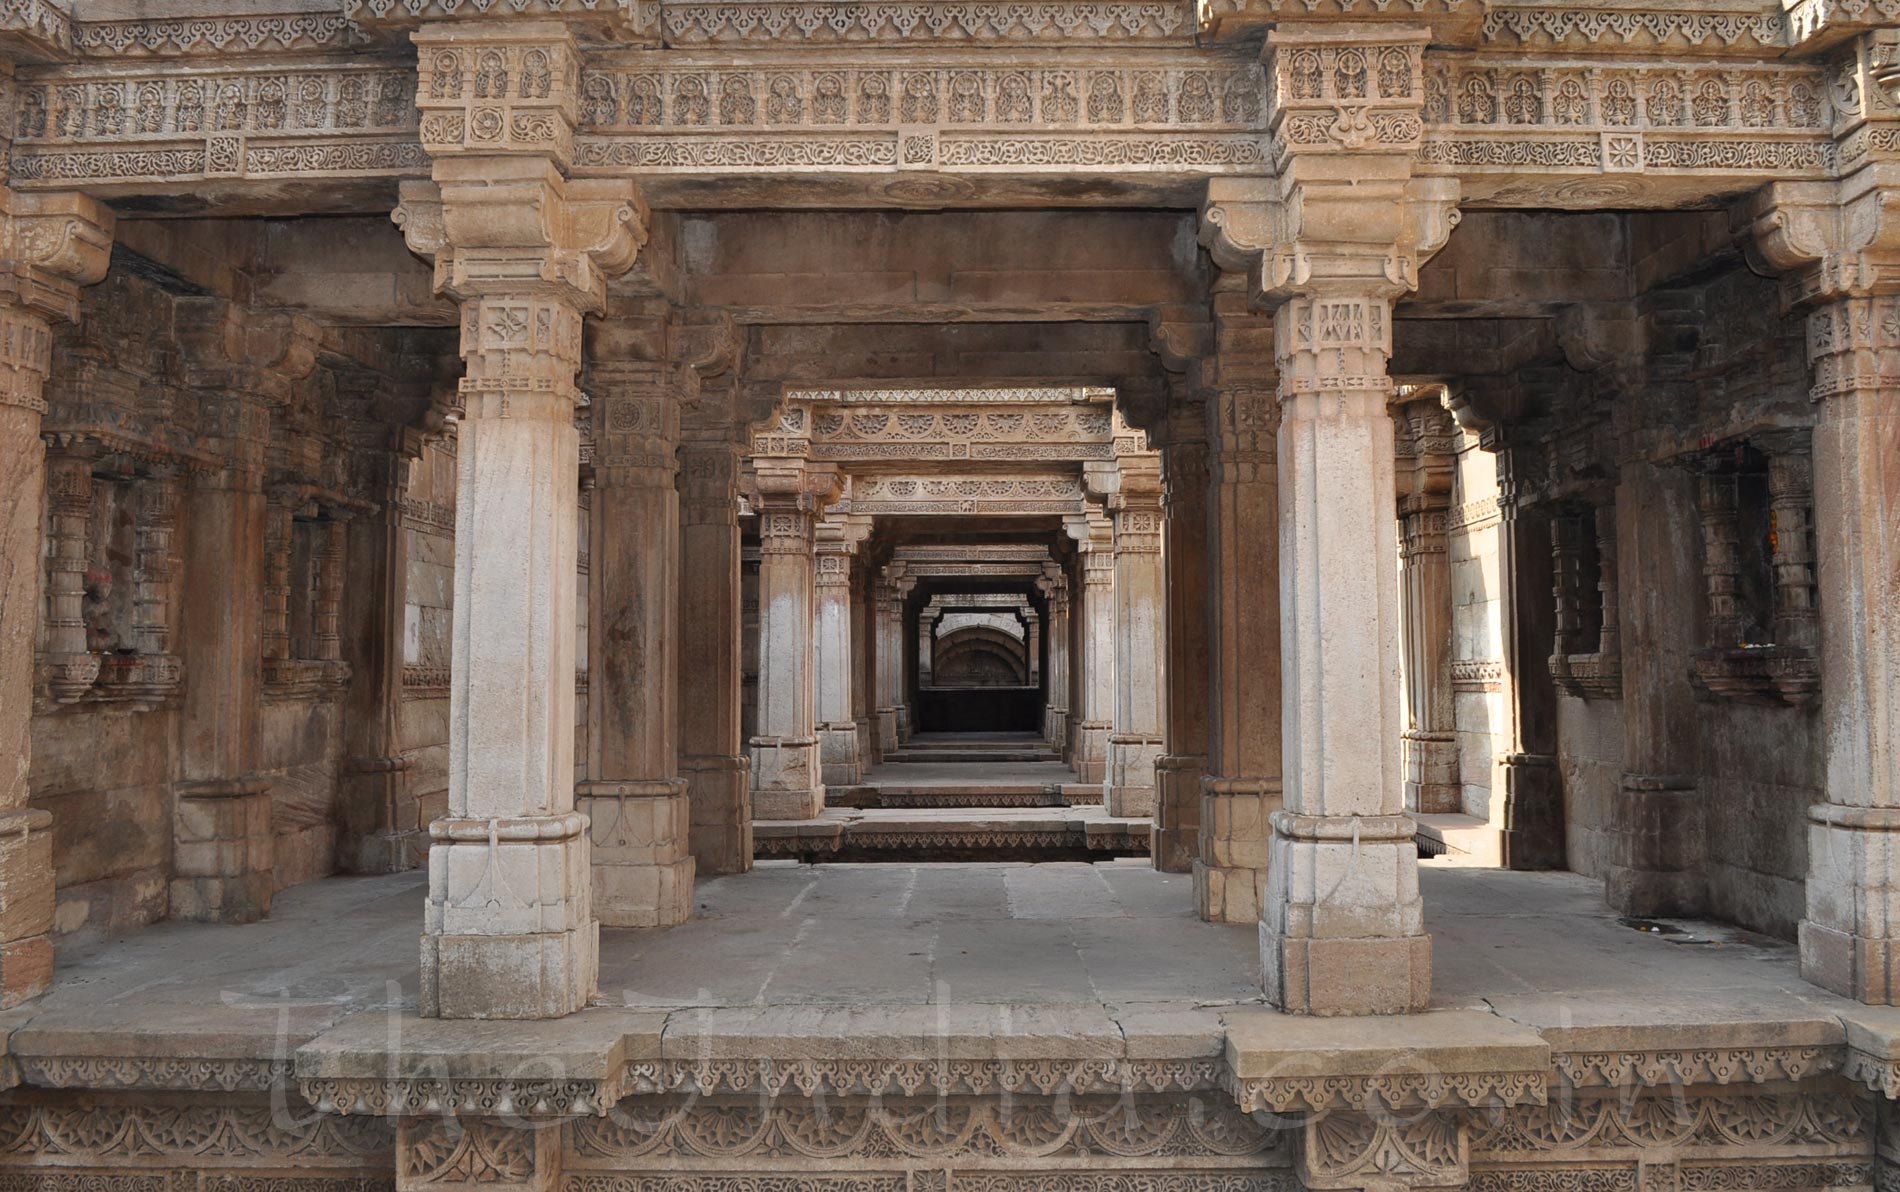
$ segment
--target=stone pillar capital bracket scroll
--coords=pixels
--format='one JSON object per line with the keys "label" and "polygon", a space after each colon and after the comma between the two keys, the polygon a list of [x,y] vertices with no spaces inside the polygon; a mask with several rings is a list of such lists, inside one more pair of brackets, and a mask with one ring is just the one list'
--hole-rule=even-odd
{"label": "stone pillar capital bracket scroll", "polygon": [[6,914],[0,924],[0,1007],[11,1007],[44,991],[52,977],[54,890],[51,815],[27,806],[36,641],[40,621],[43,532],[41,494],[46,490],[45,449],[41,436],[45,384],[53,361],[53,322],[78,319],[80,288],[100,281],[107,271],[114,228],[113,213],[94,200],[76,193],[23,194],[0,188],[0,343],[0,490],[9,496],[0,512],[0,694],[0,743],[8,760],[0,772],[0,890],[4,890]]}

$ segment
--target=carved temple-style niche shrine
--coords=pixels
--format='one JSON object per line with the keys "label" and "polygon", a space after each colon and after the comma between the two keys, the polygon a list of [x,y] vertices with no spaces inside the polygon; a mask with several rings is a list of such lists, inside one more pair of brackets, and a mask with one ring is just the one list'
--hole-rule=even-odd
{"label": "carved temple-style niche shrine", "polygon": [[1693,457],[1702,530],[1706,644],[1694,659],[1696,681],[1712,696],[1751,703],[1805,707],[1813,702],[1820,689],[1812,517],[1812,478],[1804,434],[1800,443],[1789,438],[1729,443]]}

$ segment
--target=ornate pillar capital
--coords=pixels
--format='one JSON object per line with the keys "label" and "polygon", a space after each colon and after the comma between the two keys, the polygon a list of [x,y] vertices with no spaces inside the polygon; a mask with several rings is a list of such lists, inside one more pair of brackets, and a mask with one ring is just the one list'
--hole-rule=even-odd
{"label": "ornate pillar capital", "polygon": [[1837,182],[1773,182],[1756,193],[1749,208],[1752,261],[1761,271],[1783,275],[1782,300],[1789,310],[1810,308],[1833,300],[1900,293],[1900,169],[1889,163],[1867,169]]}
{"label": "ornate pillar capital", "polygon": [[114,214],[89,197],[74,193],[22,193],[0,189],[0,322],[5,322],[7,350],[0,354],[0,405],[21,407],[37,414],[45,412],[44,385],[51,363],[51,321],[78,319],[80,289],[105,277],[114,228]]}

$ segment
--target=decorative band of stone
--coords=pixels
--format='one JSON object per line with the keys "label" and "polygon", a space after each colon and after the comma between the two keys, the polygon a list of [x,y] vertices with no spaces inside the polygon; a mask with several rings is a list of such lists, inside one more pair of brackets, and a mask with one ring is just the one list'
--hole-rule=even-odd
{"label": "decorative band of stone", "polygon": [[1537,1071],[1450,1074],[1430,1072],[1327,1076],[1303,1075],[1227,1079],[1227,1087],[1243,1112],[1309,1112],[1545,1105],[1548,1073]]}
{"label": "decorative band of stone", "polygon": [[731,1060],[640,1061],[629,1065],[622,1078],[627,1096],[685,1092],[708,1096],[721,1093],[813,1096],[986,1095],[1009,1093],[1044,1096],[1090,1093],[1155,1093],[1221,1089],[1225,1065],[1219,1060],[928,1059],[918,1060]]}
{"label": "decorative band of stone", "polygon": [[424,1115],[551,1117],[605,1115],[623,1094],[624,1080],[579,1080],[314,1078],[297,1081],[300,1093],[317,1111],[342,1115],[395,1116]]}
{"label": "decorative band of stone", "polygon": [[590,798],[661,798],[685,795],[688,783],[682,778],[648,780],[605,780],[581,783],[576,785],[576,796]]}
{"label": "decorative band of stone", "polygon": [[42,1088],[137,1089],[239,1092],[265,1091],[288,1085],[292,1077],[292,1064],[287,1060],[146,1056],[124,1057],[96,1056],[14,1056],[21,1083]]}
{"label": "decorative band of stone", "polygon": [[511,818],[441,818],[430,823],[430,835],[435,840],[459,843],[488,843],[550,842],[571,839],[580,835],[587,829],[587,818],[577,813],[568,813],[559,815]]}
{"label": "decorative band of stone", "polygon": [[[1554,1052],[1553,1061],[1560,1079],[1569,1085],[1582,1088],[1749,1084],[1808,1079],[1842,1069],[1842,1047],[1830,1045],[1812,1045],[1606,1052]],[[1889,1077],[1900,1089],[1900,1074]]]}
{"label": "decorative band of stone", "polygon": [[1333,842],[1381,843],[1405,843],[1415,838],[1417,823],[1408,816],[1326,816],[1304,815],[1282,810],[1272,813],[1271,820],[1274,831],[1281,836],[1292,839]]}
{"label": "decorative band of stone", "polygon": [[1900,1060],[1878,1056],[1850,1047],[1841,1066],[1841,1073],[1846,1079],[1858,1083],[1888,1099],[1900,1099]]}

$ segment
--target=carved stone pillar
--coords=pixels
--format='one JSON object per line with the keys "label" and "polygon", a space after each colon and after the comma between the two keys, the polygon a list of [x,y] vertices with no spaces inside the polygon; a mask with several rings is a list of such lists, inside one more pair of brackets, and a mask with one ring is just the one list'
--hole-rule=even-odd
{"label": "carved stone pillar", "polygon": [[1068,737],[1067,722],[1069,716],[1071,639],[1069,586],[1066,575],[1059,564],[1051,562],[1044,565],[1042,578],[1037,581],[1038,590],[1043,593],[1048,611],[1048,664],[1045,677],[1048,693],[1043,720],[1043,739],[1066,753]]}
{"label": "carved stone pillar", "polygon": [[[1596,536],[1603,613],[1594,646],[1605,657],[1620,657],[1625,767],[1610,815],[1610,857],[1605,876],[1608,903],[1625,915],[1699,915],[1706,903],[1704,806],[1697,785],[1700,714],[1691,677],[1698,640],[1696,600],[1657,601],[1649,595],[1660,590],[1692,594],[1697,585],[1697,508],[1693,477],[1683,470],[1632,458],[1621,466],[1614,504],[1601,504],[1581,522],[1580,533]],[[1645,582],[1618,606],[1615,575],[1618,558]],[[1605,651],[1621,637],[1632,647],[1616,656]]]}
{"label": "carved stone pillar", "polygon": [[1406,726],[1401,738],[1406,810],[1425,813],[1455,813],[1463,811],[1451,670],[1452,638],[1452,597],[1447,524],[1452,482],[1452,424],[1439,403],[1439,389],[1433,386],[1429,396],[1406,403],[1398,414],[1403,476],[1398,508],[1401,530],[1400,560]]}
{"label": "carved stone pillar", "polygon": [[931,686],[934,682],[934,663],[937,624],[942,611],[935,607],[928,607],[920,612],[918,619],[917,673],[919,686]]}
{"label": "carved stone pillar", "polygon": [[741,535],[737,518],[740,445],[723,438],[685,442],[680,452],[681,542],[681,608],[692,613],[682,617],[677,682],[680,689],[680,765],[691,803],[690,845],[700,873],[709,874],[743,873],[751,868],[753,850],[749,788],[750,761],[742,749]]}
{"label": "carved stone pillar", "polygon": [[1079,543],[1082,566],[1081,605],[1079,615],[1079,680],[1080,704],[1072,724],[1072,765],[1084,786],[1105,783],[1110,734],[1113,730],[1116,679],[1115,618],[1115,592],[1116,572],[1111,523],[1105,515],[1093,513],[1070,524],[1070,533]]}
{"label": "carved stone pillar", "polygon": [[1207,772],[1209,668],[1208,458],[1203,408],[1198,401],[1170,411],[1170,440],[1163,454],[1167,532],[1165,600],[1166,624],[1166,754],[1156,761],[1157,800],[1151,854],[1157,869],[1178,873],[1191,873],[1199,854],[1203,780]]}
{"label": "carved stone pillar", "polygon": [[102,660],[90,649],[84,612],[87,569],[89,565],[89,527],[93,505],[93,460],[86,450],[55,449],[46,451],[45,476],[48,533],[46,555],[46,635],[43,655],[49,693],[56,702],[70,703],[82,698],[98,678]]}
{"label": "carved stone pillar", "polygon": [[1413,822],[1405,813],[1397,758],[1401,721],[1394,425],[1388,413],[1392,299],[1416,285],[1418,264],[1441,246],[1456,220],[1454,179],[1412,179],[1423,101],[1421,58],[1427,30],[1369,26],[1362,29],[1277,29],[1268,35],[1269,117],[1279,170],[1276,178],[1211,185],[1202,231],[1217,264],[1248,271],[1262,303],[1273,307],[1279,397],[1280,561],[1285,807],[1275,814],[1261,935],[1264,983],[1270,1002],[1290,1012],[1342,1015],[1408,1012],[1426,1007],[1430,990],[1430,938],[1424,933]]}
{"label": "carved stone pillar", "polygon": [[1164,747],[1162,708],[1165,693],[1164,572],[1159,458],[1151,454],[1119,459],[1119,489],[1110,499],[1113,523],[1115,631],[1115,687],[1113,728],[1109,740],[1109,760],[1104,783],[1104,802],[1111,816],[1151,816],[1156,813],[1155,765]]}
{"label": "carved stone pillar", "polygon": [[1554,607],[1548,595],[1554,585],[1553,556],[1546,517],[1525,516],[1518,507],[1526,448],[1506,442],[1495,430],[1486,429],[1484,447],[1497,453],[1500,522],[1498,571],[1502,581],[1503,620],[1508,719],[1504,751],[1497,764],[1504,789],[1501,849],[1505,866],[1515,869],[1562,868],[1566,859],[1562,776],[1557,764],[1556,689],[1549,670],[1550,644],[1554,634]]}
{"label": "carved stone pillar", "polygon": [[[424,1015],[457,1018],[552,1018],[584,1007],[596,984],[598,943],[586,818],[574,809],[574,776],[579,434],[574,423],[584,315],[604,309],[607,277],[630,267],[645,239],[643,203],[626,179],[570,181],[562,173],[575,116],[577,52],[569,31],[548,23],[470,22],[418,30],[423,144],[434,160],[432,183],[405,182],[397,217],[413,250],[434,258],[437,289],[461,303],[462,399],[458,451],[448,816],[433,823],[421,967],[421,1008]],[[495,84],[502,75],[524,81],[512,94]]]}
{"label": "carved stone pillar", "polygon": [[881,750],[886,754],[896,751],[902,742],[900,725],[904,702],[904,611],[906,599],[916,582],[904,574],[904,564],[890,564],[885,567],[878,607],[877,673],[878,677],[877,716]]}
{"label": "carved stone pillar", "polygon": [[752,813],[756,820],[800,820],[818,817],[825,806],[815,714],[815,645],[814,520],[820,501],[810,489],[812,478],[801,463],[772,458],[755,458],[760,532],[758,726],[752,741]]}
{"label": "carved stone pillar", "polygon": [[851,705],[857,740],[857,760],[861,776],[881,760],[872,708],[871,693],[875,685],[874,580],[869,566],[861,561],[852,571],[851,598],[851,665],[850,669]]}
{"label": "carved stone pillar", "polygon": [[678,464],[679,398],[674,371],[664,363],[595,362],[587,376],[593,414],[594,482],[591,491],[589,574],[590,591],[588,780],[576,791],[576,810],[589,818],[593,911],[601,924],[624,927],[671,926],[691,917],[694,864],[689,848],[691,813],[686,781],[678,775],[679,731],[676,649],[680,629]]}
{"label": "carved stone pillar", "polygon": [[292,386],[315,367],[314,325],[291,320],[245,315],[217,298],[194,298],[181,314],[181,379],[198,394],[221,467],[193,474],[186,498],[186,571],[193,579],[181,609],[182,651],[189,679],[184,688],[181,778],[174,806],[174,869],[168,891],[173,918],[243,923],[265,917],[271,905],[274,861],[269,781],[257,772],[258,708],[262,701],[265,640],[261,591],[266,587],[269,499],[263,486],[272,407],[288,400]]}
{"label": "carved stone pillar", "polygon": [[1270,816],[1281,807],[1281,688],[1277,464],[1275,456],[1278,407],[1276,392],[1256,376],[1247,383],[1222,383],[1209,402],[1212,486],[1208,516],[1210,604],[1209,696],[1209,773],[1204,782],[1200,840],[1194,874],[1197,910],[1203,919],[1216,922],[1258,923],[1269,856]]}
{"label": "carved stone pillar", "polygon": [[403,508],[412,456],[402,451],[379,452],[373,495],[379,510],[347,522],[346,554],[351,581],[344,589],[341,615],[352,683],[343,700],[344,761],[339,781],[339,866],[344,872],[370,874],[398,873],[416,867],[424,850],[420,809],[408,788],[409,759],[401,753],[400,717],[410,535],[403,528]]}
{"label": "carved stone pillar", "polygon": [[1892,529],[1900,523],[1900,190],[1877,185],[1877,169],[1893,169],[1891,159],[1837,184],[1774,184],[1758,200],[1756,229],[1769,263],[1791,272],[1782,293],[1788,306],[1805,312],[1817,418],[1812,437],[1813,521],[1822,677],[1820,719],[1824,799],[1810,807],[1808,905],[1799,929],[1803,977],[1837,993],[1873,1004],[1900,1004],[1900,851],[1892,846],[1900,827],[1900,623],[1900,543]]}
{"label": "carved stone pillar", "polygon": [[0,1006],[11,1007],[44,991],[52,979],[54,884],[50,812],[27,807],[36,635],[41,620],[40,563],[43,541],[44,446],[40,438],[46,380],[52,365],[52,322],[78,318],[78,287],[100,281],[107,269],[114,219],[110,211],[83,196],[60,194],[22,195],[0,189],[0,344],[0,490],[9,496],[0,506],[0,744],[6,760],[0,763]]}
{"label": "carved stone pillar", "polygon": [[816,527],[814,542],[814,619],[813,632],[815,709],[823,783],[828,786],[856,786],[862,781],[856,720],[852,703],[852,674],[854,663],[852,643],[852,579],[857,529],[845,515],[831,515]]}

